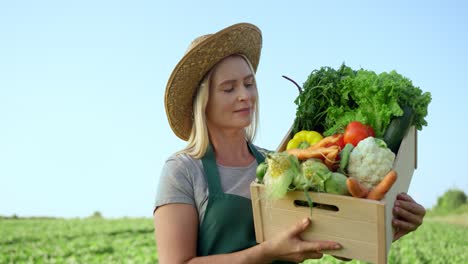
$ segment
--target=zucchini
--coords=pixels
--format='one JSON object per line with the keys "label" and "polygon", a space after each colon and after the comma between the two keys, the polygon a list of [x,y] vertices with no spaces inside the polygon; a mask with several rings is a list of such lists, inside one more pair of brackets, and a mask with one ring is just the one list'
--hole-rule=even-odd
{"label": "zucchini", "polygon": [[345,146],[340,152],[339,154],[340,158],[339,168],[338,171],[346,175],[347,173],[347,167],[349,160],[350,153],[351,153],[354,148],[355,147],[351,144],[349,143],[345,145]]}
{"label": "zucchini", "polygon": [[411,107],[407,106],[403,106],[403,115],[392,119],[384,134],[383,140],[384,140],[388,148],[392,150],[397,155],[402,140],[413,123],[414,117],[414,111]]}

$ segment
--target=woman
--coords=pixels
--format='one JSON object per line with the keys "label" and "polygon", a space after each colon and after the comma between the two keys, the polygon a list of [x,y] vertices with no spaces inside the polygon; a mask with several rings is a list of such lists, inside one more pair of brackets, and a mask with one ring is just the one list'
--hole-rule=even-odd
{"label": "woman", "polygon": [[[196,39],[173,71],[166,87],[165,106],[170,126],[177,136],[188,141],[187,147],[169,158],[162,171],[154,214],[155,230],[159,261],[165,263],[269,263],[275,260],[299,262],[309,258],[322,258],[321,251],[338,249],[342,246],[332,241],[303,241],[299,236],[312,222],[307,218],[273,239],[257,244],[255,240],[249,185],[254,180],[256,167],[264,159],[260,149],[252,144],[258,119],[258,97],[255,79],[255,73],[259,60],[261,48],[261,31],[254,25],[243,23],[231,26],[211,35],[206,35]],[[424,209],[407,196],[403,196],[399,210],[394,214],[401,219],[396,224],[400,231],[400,236],[416,229],[421,223]]]}

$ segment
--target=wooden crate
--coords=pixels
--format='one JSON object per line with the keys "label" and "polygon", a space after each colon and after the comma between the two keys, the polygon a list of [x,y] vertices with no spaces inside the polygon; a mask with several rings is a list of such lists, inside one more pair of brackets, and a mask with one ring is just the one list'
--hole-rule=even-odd
{"label": "wooden crate", "polygon": [[[256,236],[257,242],[262,242],[289,228],[304,218],[310,216],[312,220],[311,226],[301,235],[304,240],[330,240],[339,242],[344,248],[323,253],[377,263],[386,263],[393,237],[392,218],[392,209],[397,194],[401,192],[407,192],[412,176],[417,164],[417,134],[415,128],[411,127],[404,138],[396,157],[393,168],[398,174],[397,180],[383,200],[377,201],[324,193],[308,192],[316,207],[311,208],[303,205],[307,201],[304,192],[299,191],[289,192],[284,198],[277,200],[269,200],[265,198],[264,185],[253,182],[250,186]],[[291,138],[290,131],[279,146],[278,151],[284,150],[287,142]]]}

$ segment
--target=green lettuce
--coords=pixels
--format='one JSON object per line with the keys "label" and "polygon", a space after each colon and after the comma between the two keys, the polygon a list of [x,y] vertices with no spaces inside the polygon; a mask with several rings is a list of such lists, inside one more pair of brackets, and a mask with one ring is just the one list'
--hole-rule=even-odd
{"label": "green lettuce", "polygon": [[294,102],[298,105],[293,129],[293,133],[302,130],[314,130],[323,131],[325,136],[343,132],[347,124],[352,121],[359,121],[372,127],[376,133],[376,137],[382,137],[387,127],[393,118],[403,115],[402,107],[406,105],[411,107],[415,113],[413,124],[418,130],[427,125],[426,117],[428,106],[431,100],[431,94],[427,92],[423,93],[419,87],[415,87],[410,80],[394,71],[377,74],[372,71],[361,69],[356,71],[343,64],[338,70],[326,67],[313,71],[304,84],[303,91]]}

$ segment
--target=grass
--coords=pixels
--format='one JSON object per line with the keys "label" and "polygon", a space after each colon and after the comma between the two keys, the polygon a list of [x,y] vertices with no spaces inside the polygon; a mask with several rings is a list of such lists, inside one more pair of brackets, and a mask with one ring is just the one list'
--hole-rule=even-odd
{"label": "grass", "polygon": [[147,219],[19,219],[2,219],[0,223],[0,263],[157,263],[157,254],[154,239],[152,221]]}
{"label": "grass", "polygon": [[[148,218],[133,219],[129,218],[115,219],[96,219],[92,218],[80,219],[0,219],[0,263],[123,263],[159,263],[155,245],[152,220]],[[422,226],[414,232],[393,243],[389,256],[389,263],[468,263],[468,213],[453,215],[429,215]],[[322,260],[307,260],[304,264],[323,263],[366,263],[359,261],[343,262],[326,255]]]}

